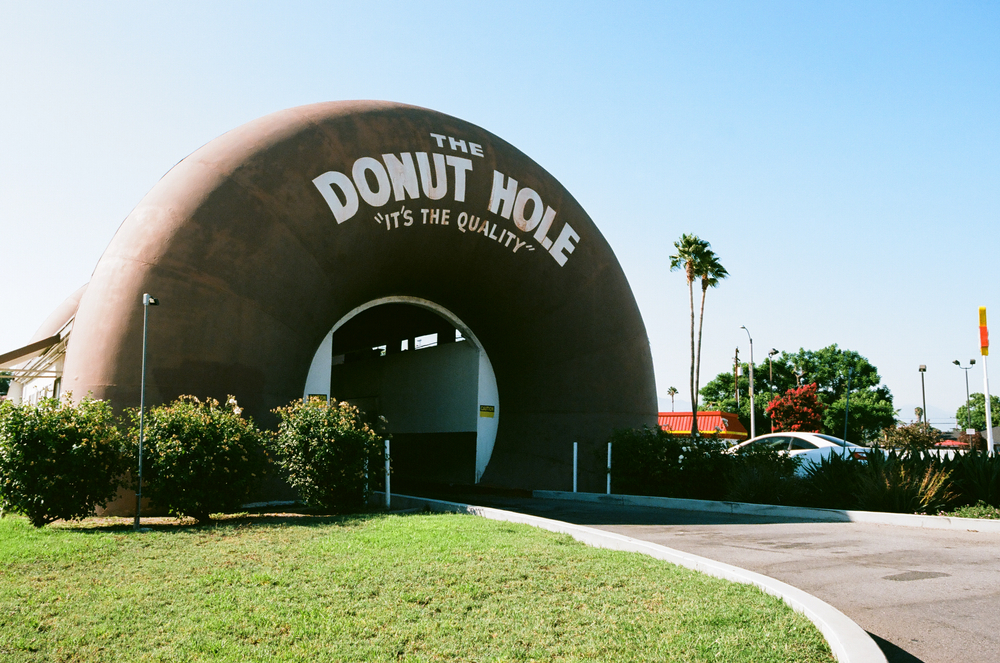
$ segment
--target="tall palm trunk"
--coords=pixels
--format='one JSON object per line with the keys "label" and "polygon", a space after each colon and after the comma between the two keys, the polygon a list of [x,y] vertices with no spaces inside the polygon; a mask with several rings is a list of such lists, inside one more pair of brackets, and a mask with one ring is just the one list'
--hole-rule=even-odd
{"label": "tall palm trunk", "polygon": [[[703,279],[702,293],[699,320],[697,341],[696,364],[694,372],[694,384],[695,394],[697,394],[700,387],[700,360],[702,340],[704,309],[706,295],[708,286]],[[692,319],[693,317],[693,301],[692,303]]]}
{"label": "tall palm trunk", "polygon": [[689,295],[691,315],[691,361],[690,388],[692,409],[691,437],[697,437],[698,433],[697,408],[696,365],[695,326],[695,313],[693,296],[694,266],[690,261],[687,266],[687,277],[689,288]]}

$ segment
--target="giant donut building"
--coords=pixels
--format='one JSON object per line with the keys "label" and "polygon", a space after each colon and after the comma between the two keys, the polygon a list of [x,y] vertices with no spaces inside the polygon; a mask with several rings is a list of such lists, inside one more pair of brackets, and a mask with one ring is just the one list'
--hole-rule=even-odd
{"label": "giant donut building", "polygon": [[15,400],[62,392],[108,399],[119,409],[139,405],[144,292],[161,302],[148,313],[147,403],[167,402],[182,394],[222,398],[231,393],[261,425],[273,424],[271,409],[316,394],[355,403],[370,415],[384,415],[392,434],[394,471],[402,481],[564,490],[571,486],[572,442],[580,443],[580,488],[598,490],[605,478],[599,451],[612,429],[656,424],[657,407],[649,342],[636,302],[614,253],[586,212],[552,176],[511,145],[475,125],[426,109],[386,102],[336,102],[294,108],[263,117],[220,136],[173,167],[125,219],[88,282],[53,313],[28,345],[0,356],[0,366],[15,375],[9,397]]}

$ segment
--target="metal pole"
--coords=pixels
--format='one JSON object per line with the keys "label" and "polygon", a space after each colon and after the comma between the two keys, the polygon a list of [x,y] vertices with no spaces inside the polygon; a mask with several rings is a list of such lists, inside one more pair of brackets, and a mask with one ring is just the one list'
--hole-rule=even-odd
{"label": "metal pole", "polygon": [[607,450],[607,475],[606,490],[606,494],[611,495],[611,474],[612,452],[612,443],[608,441]]}
{"label": "metal pole", "polygon": [[[965,374],[965,378],[967,395],[967,412],[966,431],[972,428],[971,418],[970,397],[969,382],[968,373],[968,369],[963,369]],[[968,368],[971,369],[971,366]]]}
{"label": "metal pole", "polygon": [[850,381],[853,369],[853,367],[849,367],[847,382],[846,400],[845,409],[845,416],[844,433],[843,440],[847,441],[848,422],[849,412]]}
{"label": "metal pole", "polygon": [[755,420],[754,389],[754,371],[753,348],[752,338],[748,329],[744,326],[741,327],[747,332],[750,346],[750,373],[749,380],[750,412],[751,428],[749,438],[753,439],[756,433]]}
{"label": "metal pole", "polygon": [[[769,388],[771,397],[770,401],[774,400],[773,373],[772,359],[770,354],[768,355],[769,375]],[[774,431],[773,417],[769,416],[770,422],[770,432],[773,433]]]}
{"label": "metal pole", "polygon": [[156,302],[148,293],[144,293],[142,298],[143,308],[143,334],[141,367],[139,429],[138,462],[138,482],[136,494],[136,511],[134,519],[134,531],[140,531],[142,488],[143,468],[144,426],[145,395],[146,361],[148,319],[148,308],[152,302],[154,306]]}
{"label": "metal pole", "polygon": [[986,416],[987,446],[987,451],[991,456],[994,452],[994,441],[992,420],[991,411],[991,400],[988,381],[987,357],[984,353],[983,357],[984,379],[985,412]]}
{"label": "metal pole", "polygon": [[577,492],[578,484],[577,478],[578,474],[578,443],[574,441],[573,446],[573,492],[576,493]]}
{"label": "metal pole", "polygon": [[739,364],[739,350],[737,346],[735,350],[734,359],[734,387],[737,412],[739,408],[739,379],[740,375]]}
{"label": "metal pole", "polygon": [[[769,375],[770,402],[774,402],[773,366],[772,363],[772,357],[779,352],[775,349],[773,349],[768,353]],[[769,416],[771,433],[774,432],[773,416]]]}
{"label": "metal pole", "polygon": [[384,451],[385,455],[385,503],[387,511],[390,510],[391,504],[390,466],[390,441],[386,438]]}
{"label": "metal pole", "polygon": [[986,307],[979,307],[979,321],[981,345],[981,354],[983,358],[985,410],[986,418],[985,422],[987,435],[987,454],[992,455],[994,451],[994,442],[991,409],[991,400],[988,381],[988,364],[987,359],[989,346],[987,322]]}
{"label": "metal pole", "polygon": [[922,397],[922,401],[923,405],[922,414],[924,426],[925,432],[928,428],[927,419],[927,414],[924,376],[926,369],[926,365],[920,365],[919,370],[921,377]]}

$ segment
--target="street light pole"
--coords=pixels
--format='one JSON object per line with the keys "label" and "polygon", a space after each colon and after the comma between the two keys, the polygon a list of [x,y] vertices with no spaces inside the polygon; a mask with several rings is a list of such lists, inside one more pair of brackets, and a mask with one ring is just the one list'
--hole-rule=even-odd
{"label": "street light pole", "polygon": [[853,367],[849,367],[847,378],[846,400],[845,405],[845,419],[843,440],[847,441],[848,422],[849,414],[849,407],[850,385],[851,378],[853,370]]}
{"label": "street light pole", "polygon": [[[772,349],[768,354],[769,376],[770,402],[774,402],[774,393],[773,374],[772,357],[778,353],[778,350]],[[771,432],[772,434],[774,431],[773,417],[769,416]]]}
{"label": "street light pole", "polygon": [[923,405],[922,414],[925,432],[928,429],[925,388],[924,376],[926,371],[926,365],[920,365],[918,370],[919,370],[921,378],[922,396],[922,401]]}
{"label": "street light pole", "polygon": [[136,511],[134,521],[134,531],[140,531],[141,504],[142,492],[142,468],[144,433],[145,386],[146,370],[146,351],[147,345],[148,311],[149,306],[157,306],[159,301],[148,294],[143,294],[142,302],[143,306],[143,333],[141,370],[139,428],[138,463],[138,482],[136,494]]}
{"label": "street light pole", "polygon": [[970,359],[968,367],[962,367],[959,360],[954,360],[953,363],[964,371],[967,395],[967,401],[966,406],[967,410],[966,425],[966,433],[972,428],[970,399],[968,371],[972,369],[976,362],[975,359]]}
{"label": "street light pole", "polygon": [[993,428],[991,410],[991,397],[989,389],[988,376],[988,351],[989,347],[986,308],[980,306],[979,313],[979,321],[981,344],[981,354],[983,358],[984,388],[987,442],[987,455],[993,455],[994,451],[994,443]]}
{"label": "street light pole", "polygon": [[745,326],[741,326],[747,333],[750,345],[750,368],[749,385],[751,429],[749,439],[753,439],[755,436],[755,416],[754,393],[754,374],[753,351],[753,347],[752,338],[749,331]]}

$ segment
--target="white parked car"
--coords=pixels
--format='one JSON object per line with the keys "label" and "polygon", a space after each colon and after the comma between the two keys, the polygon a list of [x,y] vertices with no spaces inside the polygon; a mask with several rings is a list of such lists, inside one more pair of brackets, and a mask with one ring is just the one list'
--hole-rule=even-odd
{"label": "white parked car", "polygon": [[781,432],[759,436],[731,447],[727,452],[734,454],[752,445],[756,448],[764,447],[774,449],[803,460],[795,473],[800,476],[804,475],[808,464],[813,463],[818,464],[822,458],[827,458],[833,454],[863,460],[867,459],[869,449],[833,436],[817,433]]}

